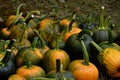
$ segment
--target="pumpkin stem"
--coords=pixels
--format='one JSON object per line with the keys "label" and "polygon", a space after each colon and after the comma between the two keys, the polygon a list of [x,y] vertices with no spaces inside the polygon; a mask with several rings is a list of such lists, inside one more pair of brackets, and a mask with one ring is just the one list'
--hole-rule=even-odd
{"label": "pumpkin stem", "polygon": [[76,16],[77,15],[73,15],[72,18],[72,19],[69,24],[69,31],[73,30],[72,29],[72,24],[74,23]]}
{"label": "pumpkin stem", "polygon": [[83,40],[80,40],[81,42],[83,54],[84,61],[83,64],[87,66],[89,66],[89,56],[86,48]]}
{"label": "pumpkin stem", "polygon": [[59,45],[58,44],[60,36],[60,33],[57,33],[57,38],[56,36],[57,40],[56,38],[56,44],[55,48],[56,50],[59,49]]}
{"label": "pumpkin stem", "polygon": [[100,27],[98,28],[103,29],[104,29],[104,11],[105,7],[103,6],[101,7],[100,18]]}
{"label": "pumpkin stem", "polygon": [[11,54],[12,49],[11,51],[12,44],[14,43],[14,40],[13,40],[8,44],[7,51],[6,50],[5,55],[3,59],[1,61],[2,66],[4,67],[7,63],[9,61]]}
{"label": "pumpkin stem", "polygon": [[32,11],[28,14],[27,15],[25,18],[25,21],[27,21],[33,13],[40,14],[40,11]]}
{"label": "pumpkin stem", "polygon": [[5,46],[4,48],[5,45],[4,40],[0,40],[1,47],[0,45],[1,49],[0,53],[1,52],[5,52]]}
{"label": "pumpkin stem", "polygon": [[37,43],[38,39],[38,37],[34,37],[31,47],[33,51]]}
{"label": "pumpkin stem", "polygon": [[14,21],[13,19],[13,21],[9,26],[7,29],[8,30],[10,30],[12,26],[16,24],[19,20],[23,13],[21,12],[17,17]]}
{"label": "pumpkin stem", "polygon": [[27,65],[27,67],[29,70],[32,66],[32,62],[30,61],[28,61],[26,67]]}
{"label": "pumpkin stem", "polygon": [[93,41],[91,41],[91,43],[100,53],[104,51],[103,50],[98,44]]}
{"label": "pumpkin stem", "polygon": [[24,26],[21,26],[22,30],[22,32],[20,34],[19,42],[21,43],[23,40],[25,36],[26,27],[26,23],[21,24]]}
{"label": "pumpkin stem", "polygon": [[16,12],[16,16],[19,16],[20,12],[20,8],[24,5],[26,4],[20,4],[17,9]]}
{"label": "pumpkin stem", "polygon": [[57,76],[58,80],[64,80],[64,76],[61,71],[61,64],[60,59],[56,59],[56,68]]}
{"label": "pumpkin stem", "polygon": [[41,35],[42,34],[42,30],[40,28],[39,34],[38,32],[35,28],[34,30],[38,36],[41,42],[41,47],[44,47],[45,46],[44,41]]}
{"label": "pumpkin stem", "polygon": [[112,33],[110,29],[108,29],[108,43],[111,44],[113,43],[113,37]]}

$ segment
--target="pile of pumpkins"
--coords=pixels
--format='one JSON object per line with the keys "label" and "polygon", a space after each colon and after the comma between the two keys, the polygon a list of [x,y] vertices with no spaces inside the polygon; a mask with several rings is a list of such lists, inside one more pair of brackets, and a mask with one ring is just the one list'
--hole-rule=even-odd
{"label": "pile of pumpkins", "polygon": [[116,79],[116,80],[120,78],[120,70],[119,72],[120,64],[120,48],[119,43],[120,45],[119,29],[117,28],[113,28],[109,27],[109,21],[110,17],[109,16],[105,18],[104,13],[104,8],[102,5],[101,9],[99,23],[100,24],[96,25],[89,20],[78,25],[76,21],[75,22],[76,16],[77,15],[73,14],[71,20],[66,18],[65,18],[61,20],[54,20],[51,18],[44,18],[40,16],[34,16],[34,14],[40,15],[40,11],[32,11],[25,16],[23,16],[23,14],[20,10],[21,6],[26,5],[24,4],[20,4],[17,9],[16,11],[16,15],[11,15],[6,19],[4,27],[1,28],[0,33],[0,80],[44,80],[42,79],[48,80],[52,79],[53,80],[87,80],[103,80]]}

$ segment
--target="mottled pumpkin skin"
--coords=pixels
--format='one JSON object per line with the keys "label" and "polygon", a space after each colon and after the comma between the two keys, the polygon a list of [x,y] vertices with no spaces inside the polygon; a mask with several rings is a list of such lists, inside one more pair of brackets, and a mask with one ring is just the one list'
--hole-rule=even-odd
{"label": "mottled pumpkin skin", "polygon": [[45,77],[46,74],[45,73],[44,69],[39,66],[33,65],[32,64],[30,68],[29,68],[25,65],[20,67],[16,70],[16,73],[25,77],[27,79],[25,80],[29,80],[36,77]]}
{"label": "mottled pumpkin skin", "polygon": [[33,51],[31,48],[25,47],[27,48],[23,48],[17,53],[15,63],[16,61],[16,64],[18,67],[24,65],[29,61],[33,62],[32,63],[32,64],[39,65],[42,59],[43,59],[43,55],[40,53],[39,49],[35,48]]}
{"label": "mottled pumpkin skin", "polygon": [[12,74],[14,75],[9,76],[8,80],[26,80],[22,75],[16,74]]}
{"label": "mottled pumpkin skin", "polygon": [[70,62],[70,59],[67,53],[63,50],[57,49],[58,50],[54,49],[52,50],[50,50],[44,54],[43,61],[43,66],[46,72],[49,72],[53,70],[56,70],[56,59],[60,59],[62,66],[63,64],[63,69],[65,70]]}
{"label": "mottled pumpkin skin", "polygon": [[89,65],[88,66],[84,65],[83,64],[83,60],[74,60],[76,61],[72,61],[69,65],[68,70],[72,72],[75,78],[75,80],[98,80],[99,74],[98,70],[95,65],[89,62]]}
{"label": "mottled pumpkin skin", "polygon": [[[61,71],[64,76],[64,78],[69,78],[74,79],[74,78],[73,74],[69,71],[65,70],[61,70]],[[57,74],[56,70],[52,70],[54,71],[51,71],[48,73],[46,75],[47,78],[57,78]]]}

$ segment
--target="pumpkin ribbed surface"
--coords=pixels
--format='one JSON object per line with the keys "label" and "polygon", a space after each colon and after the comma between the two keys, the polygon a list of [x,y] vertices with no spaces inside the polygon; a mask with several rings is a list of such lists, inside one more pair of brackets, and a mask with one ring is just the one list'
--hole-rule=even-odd
{"label": "pumpkin ribbed surface", "polygon": [[98,55],[98,60],[106,67],[108,74],[112,76],[113,77],[119,77],[120,75],[120,70],[119,72],[120,66],[120,52],[116,49],[110,48],[106,48],[103,53]]}

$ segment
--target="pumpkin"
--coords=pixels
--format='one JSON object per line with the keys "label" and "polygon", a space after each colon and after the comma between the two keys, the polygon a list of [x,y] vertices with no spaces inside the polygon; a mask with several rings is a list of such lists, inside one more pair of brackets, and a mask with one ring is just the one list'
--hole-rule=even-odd
{"label": "pumpkin", "polygon": [[68,70],[72,72],[75,78],[75,80],[98,80],[99,74],[99,72],[97,68],[93,63],[89,62],[89,56],[87,50],[83,41],[84,40],[80,40],[80,41],[82,45],[83,56],[83,60],[81,59],[76,60],[72,61],[69,65]]}
{"label": "pumpkin", "polygon": [[9,76],[8,80],[26,80],[24,77],[18,74],[13,74]]}
{"label": "pumpkin", "polygon": [[99,44],[100,47],[104,49],[105,48],[110,48],[108,47],[114,48],[120,50],[120,46],[116,43],[113,42],[113,36],[111,30],[109,30],[108,33],[109,38],[108,41],[104,41],[100,43]]}
{"label": "pumpkin", "polygon": [[[21,24],[23,25],[19,24],[22,26],[19,26],[23,28],[18,31],[22,30],[21,31],[18,35],[19,36],[15,36],[18,37],[14,43],[13,46],[14,47],[18,50],[19,50],[24,47],[28,47],[32,45],[31,44],[30,42],[26,37],[26,33],[25,28],[26,24]],[[10,35],[13,37],[14,37],[14,35]]]}
{"label": "pumpkin", "polygon": [[70,60],[69,56],[66,51],[63,50],[58,48],[58,39],[56,42],[56,47],[54,49],[50,49],[44,54],[43,59],[43,66],[45,70],[47,73],[53,70],[56,70],[56,59],[60,59],[62,66],[63,64],[63,69],[65,70],[70,62]]}
{"label": "pumpkin", "polygon": [[15,73],[15,65],[13,61],[13,60],[10,59],[11,55],[11,50],[9,49],[8,48],[4,56],[0,62],[0,79],[4,80],[8,79],[9,76]]}
{"label": "pumpkin", "polygon": [[103,49],[97,44],[93,41],[91,41],[91,44],[96,47],[99,52],[99,55],[98,53],[97,58],[101,65],[102,64],[104,66],[109,76],[113,77],[114,78],[120,78],[120,74],[119,70],[120,62],[119,63],[120,57],[120,51],[116,49],[111,47],[112,48],[108,48],[110,47]]}
{"label": "pumpkin", "polygon": [[[62,31],[66,28],[64,27],[68,27],[70,24],[71,20],[67,19],[64,19],[60,20],[60,31]],[[77,27],[77,23],[75,22],[72,22],[74,23],[70,26],[74,27]]]}
{"label": "pumpkin", "polygon": [[36,46],[36,49],[37,47],[40,51],[42,55],[43,53],[43,57],[45,53],[50,49],[46,41],[42,38],[41,33],[42,35],[42,31],[41,29],[38,33],[38,31],[34,29],[34,30],[38,36],[39,37],[38,42]]}
{"label": "pumpkin", "polygon": [[62,67],[60,60],[61,59],[56,59],[56,70],[51,71],[46,74],[46,77],[49,78],[56,78],[60,79],[58,78],[62,79],[62,77],[65,78],[69,79],[68,78],[74,79],[73,75],[70,71],[66,70],[63,70]]}
{"label": "pumpkin", "polygon": [[82,30],[80,33],[72,35],[69,37],[65,44],[64,50],[68,53],[69,56],[71,61],[78,59],[81,59],[83,56],[82,51],[81,44],[79,40],[83,35],[85,39],[84,40],[85,45],[89,53],[90,58],[92,58],[91,49],[90,44],[91,40],[93,40],[91,36],[92,34],[93,33],[89,30]]}
{"label": "pumpkin", "polygon": [[[97,29],[93,31],[93,36],[92,36],[95,42],[98,43],[102,42],[103,41],[108,41],[109,37],[109,36],[108,32],[110,28],[109,29],[109,24],[110,16],[108,16],[107,19],[106,17],[104,21],[104,11],[105,7],[103,6],[102,5],[100,14],[100,18],[99,22],[100,22],[98,26],[97,25]],[[114,37],[112,38],[115,39],[115,35],[117,35],[113,32],[115,31],[112,32]]]}
{"label": "pumpkin", "polygon": [[11,31],[10,30],[19,20],[22,14],[21,12],[20,15],[18,15],[16,19],[15,19],[13,23],[10,23],[12,24],[7,27],[3,27],[0,31],[0,37],[1,35],[0,39],[6,39],[4,40],[10,39]]}
{"label": "pumpkin", "polygon": [[[20,16],[20,8],[26,4],[21,4],[17,7],[16,14],[17,15],[10,15],[7,19],[5,24],[7,28],[8,27],[15,21],[15,20],[18,16],[19,14]],[[24,17],[21,16],[20,18],[22,19]]]}
{"label": "pumpkin", "polygon": [[81,29],[77,27],[72,27],[72,23],[73,24],[75,20],[75,16],[73,16],[73,18],[69,24],[68,26],[70,26],[66,28],[63,30],[67,30],[65,32],[67,33],[64,33],[64,39],[63,39],[65,43],[69,37],[74,34],[80,33],[81,31]]}
{"label": "pumpkin", "polygon": [[46,74],[45,73],[44,69],[41,67],[36,65],[32,65],[32,63],[30,61],[25,65],[22,66],[18,68],[17,67],[16,74],[18,74],[26,78],[26,80],[29,80],[36,77],[45,77]]}
{"label": "pumpkin", "polygon": [[20,49],[16,56],[16,58],[15,62],[18,67],[19,67],[26,64],[29,60],[30,62],[31,60],[32,64],[37,65],[39,65],[43,58],[43,54],[40,53],[39,49],[35,47],[36,45],[36,43],[38,39],[38,37],[35,37],[33,42],[31,46],[29,47],[25,47]]}
{"label": "pumpkin", "polygon": [[55,22],[51,19],[44,19],[40,21],[39,26],[40,26],[39,29],[42,30],[43,30],[42,36],[45,41],[48,42],[49,42],[53,40],[55,36],[54,36],[58,31],[59,33],[59,29],[57,25],[56,27],[56,23],[53,23]]}

